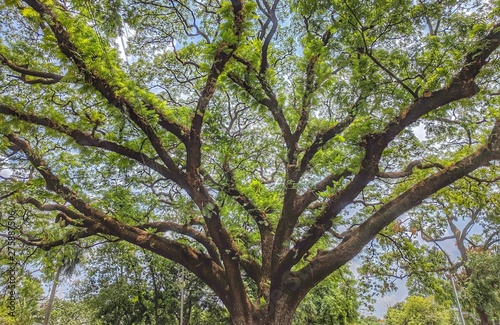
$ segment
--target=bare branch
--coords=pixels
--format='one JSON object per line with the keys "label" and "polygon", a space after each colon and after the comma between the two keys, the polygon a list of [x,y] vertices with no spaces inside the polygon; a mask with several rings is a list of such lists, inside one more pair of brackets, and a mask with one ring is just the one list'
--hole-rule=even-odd
{"label": "bare branch", "polygon": [[[206,109],[216,90],[217,79],[224,70],[226,65],[232,57],[237,47],[238,43],[228,44],[222,41],[218,46],[214,57],[213,62],[204,87],[199,96],[195,112],[191,121],[191,128],[189,134],[189,142],[187,152],[187,161],[186,165],[188,173],[193,173],[199,176],[199,170],[201,163],[201,130]],[[243,4],[241,0],[232,0],[234,19],[233,33],[239,38],[241,34],[244,21],[243,8]]]}
{"label": "bare branch", "polygon": [[264,96],[257,92],[254,86],[239,77],[233,73],[229,73],[228,76],[234,83],[238,85],[259,103],[268,109],[277,123],[281,130],[284,142],[289,150],[294,147],[293,136],[289,125],[284,115],[282,110],[279,106],[277,98],[264,76],[259,74],[258,73],[252,63],[236,55],[234,57],[236,61],[241,63],[246,66],[248,70],[254,73],[261,87],[265,94]]}
{"label": "bare branch", "polygon": [[496,177],[492,179],[485,179],[476,177],[469,175],[465,176],[475,181],[479,184],[486,183],[495,183],[500,181],[500,176]]}
{"label": "bare branch", "polygon": [[412,95],[415,99],[419,98],[418,94],[408,86],[397,76],[380,62],[379,60],[375,58],[371,52],[367,50],[366,49],[363,53],[367,55],[375,64],[385,72],[400,85]]}
{"label": "bare branch", "polygon": [[395,172],[380,172],[380,170],[377,174],[377,177],[384,178],[401,178],[410,176],[413,172],[413,168],[424,169],[437,168],[441,169],[444,168],[441,164],[437,163],[423,164],[423,160],[415,160],[411,162],[407,165],[407,166],[403,171]]}
{"label": "bare branch", "polygon": [[[21,66],[15,64],[2,54],[0,52],[0,60],[2,64],[7,66],[11,69],[16,72],[21,73],[19,79],[28,84],[54,84],[60,81],[64,76],[48,72],[44,72],[38,71]],[[25,76],[40,77],[37,79],[29,79]]]}

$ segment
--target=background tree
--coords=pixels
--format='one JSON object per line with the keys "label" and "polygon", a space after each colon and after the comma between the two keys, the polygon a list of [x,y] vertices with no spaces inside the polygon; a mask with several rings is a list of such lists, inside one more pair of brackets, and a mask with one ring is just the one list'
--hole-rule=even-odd
{"label": "background tree", "polygon": [[[488,169],[497,173],[500,154],[498,79],[499,13],[496,1],[230,1],[80,1],[11,0],[2,2],[0,98],[3,167],[8,175],[0,185],[3,210],[12,213],[25,208],[34,218],[16,218],[19,242],[46,250],[71,242],[86,248],[97,240],[122,240],[176,262],[205,282],[226,306],[234,324],[290,324],[297,307],[311,289],[358,254],[378,233],[401,215],[427,200],[431,195],[462,178]],[[115,39],[126,39],[126,61],[119,57]],[[426,130],[426,140],[414,135],[416,125]],[[448,120],[455,128],[436,128],[436,122]]]}
{"label": "background tree", "polygon": [[371,315],[372,316],[361,316],[359,320],[353,324],[360,325],[378,325],[382,322],[375,316]]}
{"label": "background tree", "polygon": [[[455,191],[444,192],[445,200],[435,199],[434,215],[439,214],[436,209],[440,209],[449,230],[449,235],[440,230],[430,230],[432,224],[426,223],[427,227],[421,227],[423,239],[436,245],[445,256],[449,266],[448,271],[453,275],[459,272],[459,281],[469,289],[462,294],[473,291],[477,292],[466,299],[466,306],[469,312],[477,314],[482,324],[493,324],[498,317],[494,311],[500,308],[500,300],[493,298],[500,293],[497,281],[491,279],[498,264],[498,245],[500,241],[500,223],[499,217],[500,198],[498,190],[498,182],[489,182],[485,184],[478,178],[461,182],[465,185],[461,187],[454,187]],[[452,254],[438,244],[451,239],[459,252],[458,259],[454,259]],[[482,282],[482,294],[478,294],[479,282]],[[421,219],[425,224],[425,218]],[[488,264],[482,264],[488,261]],[[486,288],[488,282],[488,290]]]}
{"label": "background tree", "polygon": [[73,301],[82,303],[92,310],[98,319],[107,324],[115,323],[132,324],[178,324],[180,320],[180,304],[181,286],[184,285],[185,302],[183,320],[184,324],[227,324],[229,317],[226,310],[220,301],[203,282],[191,274],[185,274],[184,283],[181,282],[181,272],[178,265],[159,257],[122,243],[114,245],[106,245],[90,251],[89,262],[84,265],[82,271],[85,277],[76,284],[70,294]]}
{"label": "background tree", "polygon": [[500,303],[500,281],[498,275],[500,271],[500,255],[496,252],[479,252],[471,253],[465,266],[470,271],[470,275],[463,279],[463,288],[461,294],[462,302],[468,311],[472,312],[476,311],[482,324],[496,324],[500,323],[500,315],[499,311]]}
{"label": "background tree", "polygon": [[340,325],[345,324],[351,324],[359,318],[358,309],[360,306],[360,296],[355,279],[350,271],[343,268],[329,276],[322,282],[308,293],[300,305],[293,320],[293,324],[301,325],[304,324],[336,324]]}
{"label": "background tree", "polygon": [[395,306],[388,309],[386,317],[385,324],[390,325],[436,325],[440,324],[445,325],[449,325],[453,324],[452,317],[452,313],[448,306],[439,305],[432,297],[408,296],[404,302],[396,304]]}

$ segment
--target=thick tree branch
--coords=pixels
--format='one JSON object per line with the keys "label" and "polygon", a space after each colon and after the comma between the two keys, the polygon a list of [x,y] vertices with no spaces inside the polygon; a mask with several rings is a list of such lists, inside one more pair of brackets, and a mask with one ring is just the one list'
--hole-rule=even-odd
{"label": "thick tree branch", "polygon": [[236,244],[227,230],[221,222],[219,208],[203,185],[203,180],[200,173],[201,157],[201,133],[206,109],[215,92],[218,78],[231,58],[238,45],[242,33],[245,16],[242,0],[232,0],[233,18],[232,31],[238,40],[230,44],[223,42],[218,44],[214,59],[204,87],[198,100],[196,110],[191,122],[191,127],[187,147],[186,174],[188,183],[192,189],[191,197],[203,213],[209,233],[218,249],[224,265],[225,277],[229,287],[230,299],[226,305],[233,312],[250,317],[254,308],[247,295],[240,270],[240,254]]}
{"label": "thick tree branch", "polygon": [[41,211],[60,211],[61,213],[56,219],[57,223],[58,218],[62,218],[71,224],[75,226],[81,227],[85,227],[89,228],[97,225],[95,221],[88,217],[84,215],[78,213],[72,210],[68,206],[61,204],[44,204],[34,198],[30,197],[20,200],[20,204],[26,204],[28,203],[34,206]]}
{"label": "thick tree branch", "polygon": [[271,29],[265,38],[261,50],[261,61],[259,73],[261,75],[265,75],[268,67],[268,52],[271,41],[275,34],[277,30],[278,24],[276,13],[277,6],[280,0],[275,0],[271,8],[267,3],[267,0],[263,0],[265,6],[267,10],[265,13],[268,17],[265,25],[262,30],[262,33],[265,33],[265,29],[267,29],[267,24],[272,23]]}
{"label": "thick tree branch", "polygon": [[[162,141],[155,131],[152,125],[139,113],[131,102],[126,98],[119,95],[118,89],[90,68],[82,57],[78,49],[71,40],[70,35],[65,28],[57,18],[56,14],[45,4],[37,0],[26,0],[25,2],[41,15],[41,17],[45,19],[57,40],[59,48],[63,54],[73,61],[80,72],[84,75],[85,81],[93,86],[101,95],[107,99],[110,104],[115,106],[121,110],[126,110],[132,120],[139,126],[150,141],[154,149],[170,171],[170,176],[176,175],[172,179],[177,181],[179,185],[189,193],[192,193],[192,189],[184,177],[183,172],[179,170],[178,166],[168,154],[163,145]],[[155,112],[159,118],[159,123],[186,144],[187,141],[184,128],[172,122],[165,118],[159,109],[151,106],[151,104],[146,104],[147,108]]]}
{"label": "thick tree branch", "polygon": [[[98,73],[90,68],[83,58],[79,50],[71,40],[70,34],[58,19],[50,7],[38,0],[26,0],[25,2],[35,10],[47,22],[57,41],[58,46],[62,53],[72,61],[83,76],[86,82],[94,87],[111,105],[115,106],[121,110],[126,109],[129,113],[132,112],[137,115],[134,105],[125,97],[118,95],[122,89],[112,85],[109,81],[105,79]],[[144,103],[147,109],[155,112],[159,119],[158,124],[173,134],[185,144],[188,140],[187,136],[188,130],[182,126],[170,120],[162,113],[160,109],[149,103]]]}
{"label": "thick tree branch", "polygon": [[305,273],[315,275],[302,282],[301,287],[309,287],[319,281],[359,253],[363,247],[381,231],[399,216],[419,204],[426,198],[482,166],[487,166],[491,160],[500,160],[500,120],[495,124],[487,144],[481,147],[472,154],[445,168],[416,184],[393,200],[388,202],[352,232],[353,233],[334,249],[329,251],[320,253],[305,267],[298,272],[302,276],[306,277]]}
{"label": "thick tree branch", "polygon": [[191,122],[191,127],[189,135],[189,142],[187,150],[187,169],[188,173],[195,173],[199,178],[199,170],[201,163],[201,133],[205,112],[209,103],[215,92],[218,78],[224,70],[226,65],[232,57],[238,45],[239,39],[241,35],[244,21],[243,2],[240,0],[232,0],[233,12],[234,18],[233,31],[234,35],[238,38],[238,42],[231,44],[223,42],[219,44],[215,54],[213,62],[204,87],[200,94],[194,115]]}
{"label": "thick tree branch", "polygon": [[[273,245],[273,265],[276,266],[288,248],[287,242],[290,240],[299,217],[307,207],[311,203],[317,198],[317,193],[324,190],[335,182],[348,175],[346,171],[340,174],[329,175],[309,191],[305,193],[301,196],[297,196],[297,192],[294,186],[298,182],[309,166],[310,162],[319,149],[328,141],[332,139],[336,134],[339,134],[351,124],[354,118],[351,114],[347,119],[337,124],[333,127],[318,135],[311,146],[307,150],[299,163],[295,154],[300,136],[303,130],[300,130],[300,123],[307,123],[309,112],[308,106],[303,106],[302,114],[296,132],[292,135],[293,147],[289,148],[288,153],[287,176],[287,187],[285,191],[283,208],[280,219],[276,228],[276,233]],[[311,88],[304,96],[311,96],[314,90]],[[316,61],[312,60],[310,63],[312,69]],[[326,37],[325,44],[328,43],[329,33]],[[311,105],[306,100],[303,105]],[[359,99],[354,105],[355,106],[359,103]]]}
{"label": "thick tree branch", "polygon": [[240,263],[242,267],[248,275],[256,284],[260,284],[262,281],[262,273],[261,269],[262,269],[261,265],[258,263],[253,259],[240,258]]}
{"label": "thick tree branch", "polygon": [[[237,84],[258,102],[269,110],[281,130],[283,139],[287,148],[287,179],[290,179],[291,166],[296,159],[295,155],[297,146],[289,125],[279,105],[274,93],[265,80],[265,77],[257,72],[251,63],[239,57],[235,56],[236,60],[246,66],[247,69],[255,73],[258,80],[267,97],[262,96],[257,92],[253,86],[246,81],[233,74],[228,74],[228,76],[233,82]],[[283,244],[286,239],[291,235],[296,221],[300,214],[296,212],[295,207],[296,190],[293,182],[287,182],[283,202],[283,206],[280,219],[276,228],[276,232],[273,243],[271,269],[277,264],[282,252],[286,248]]]}
{"label": "thick tree branch", "polygon": [[[281,109],[278,104],[277,99],[265,80],[264,76],[256,71],[252,64],[242,58],[235,56],[236,60],[244,65],[249,71],[254,73],[267,97],[262,96],[250,83],[234,74],[228,74],[228,77],[237,84],[262,105],[268,108],[281,130],[283,138],[287,148],[287,179],[284,197],[283,207],[276,231],[273,246],[273,265],[277,264],[282,252],[285,248],[284,242],[290,237],[297,220],[301,212],[296,209],[296,191],[294,184],[302,176],[297,171],[297,159],[296,154],[298,147],[298,141],[307,123],[311,101],[310,97],[317,87],[314,76],[314,67],[320,56],[312,56],[306,72],[307,82],[302,113],[295,133],[292,133],[289,125]],[[324,44],[326,44],[331,35],[327,32],[324,37]],[[308,160],[305,164],[301,174],[306,170],[308,164]],[[340,127],[333,130],[329,130],[328,134],[338,131]]]}

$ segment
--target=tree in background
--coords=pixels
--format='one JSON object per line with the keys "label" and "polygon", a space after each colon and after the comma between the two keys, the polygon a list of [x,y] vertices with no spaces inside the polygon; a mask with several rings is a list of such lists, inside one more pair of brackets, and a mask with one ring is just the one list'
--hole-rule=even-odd
{"label": "tree in background", "polygon": [[49,324],[54,325],[101,325],[105,324],[98,317],[91,305],[81,301],[55,298]]}
{"label": "tree in background", "polygon": [[452,325],[453,323],[452,313],[449,306],[444,306],[437,303],[432,296],[426,298],[418,296],[408,296],[404,302],[399,303],[388,309],[385,321],[385,325]]}
{"label": "tree in background", "polygon": [[373,316],[361,316],[359,320],[353,324],[360,325],[379,325],[381,324],[381,320],[380,320],[375,316],[371,315]]}
{"label": "tree in background", "polygon": [[[496,311],[500,309],[500,301],[498,297],[500,290],[497,270],[499,266],[498,246],[500,242],[500,194],[497,182],[485,183],[480,179],[476,178],[471,180],[464,180],[460,186],[454,186],[454,191],[445,191],[441,197],[433,200],[435,207],[422,206],[422,210],[418,212],[421,216],[418,220],[418,227],[422,232],[422,239],[437,246],[446,259],[448,267],[444,263],[443,268],[453,276],[458,275],[458,280],[465,290],[461,296],[467,297],[463,302],[468,312],[476,314],[483,325],[492,325],[499,315]],[[443,248],[440,244],[449,239],[458,250],[458,258],[453,257],[454,253]],[[447,227],[436,227],[436,223],[430,222],[429,216],[425,216],[426,212],[441,222],[446,222],[448,230],[447,234],[443,230]]]}
{"label": "tree in background", "polygon": [[500,255],[498,251],[494,252],[489,251],[487,252],[477,252],[471,253],[465,266],[470,273],[469,275],[466,273],[463,279],[463,288],[461,294],[462,302],[468,311],[473,312],[477,312],[482,325],[496,325],[500,323]]}
{"label": "tree in background", "polygon": [[[483,172],[499,173],[496,161],[500,159],[499,66],[497,49],[500,44],[498,1],[277,1],[126,1],[81,1],[8,0],[1,3],[0,72],[0,122],[3,180],[0,184],[3,235],[7,237],[3,215],[16,214],[15,238],[26,245],[46,250],[72,242],[85,248],[99,241],[124,241],[182,265],[209,286],[227,308],[234,324],[290,324],[297,306],[314,287],[357,255],[378,233],[402,215],[461,178]],[[123,39],[125,58],[120,58],[115,39]],[[426,139],[414,136],[416,126],[425,131]],[[31,218],[24,218],[15,211],[29,211]],[[438,123],[454,126],[443,129]]]}
{"label": "tree in background", "polygon": [[342,268],[329,276],[322,282],[308,293],[300,305],[293,320],[293,324],[300,325],[310,324],[341,325],[353,324],[359,317],[358,310],[360,306],[360,293],[357,289],[357,284],[351,272],[344,268]]}
{"label": "tree in background", "polygon": [[207,286],[192,274],[186,273],[183,281],[181,277],[181,272],[178,265],[144,251],[123,243],[119,243],[115,245],[107,245],[91,251],[89,258],[89,263],[84,264],[82,272],[86,276],[76,284],[70,294],[73,301],[82,303],[92,310],[98,319],[107,325],[116,322],[126,324],[179,324],[180,318],[180,306],[181,286],[184,286],[183,324],[227,324],[229,318],[226,310],[220,301]]}

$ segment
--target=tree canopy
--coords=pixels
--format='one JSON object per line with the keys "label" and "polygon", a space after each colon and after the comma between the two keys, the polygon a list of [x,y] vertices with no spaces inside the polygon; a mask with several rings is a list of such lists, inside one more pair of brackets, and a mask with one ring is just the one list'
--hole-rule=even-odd
{"label": "tree canopy", "polygon": [[498,181],[500,150],[500,60],[500,5],[498,0],[484,1],[429,0],[221,1],[105,0],[101,1],[5,0],[0,5],[0,151],[1,234],[7,246],[17,239],[19,254],[29,258],[66,244],[86,248],[103,243],[126,242],[182,265],[207,285],[226,306],[234,324],[291,324],[295,310],[309,291],[356,256],[378,234],[399,217],[431,199],[465,176],[486,182]]}

